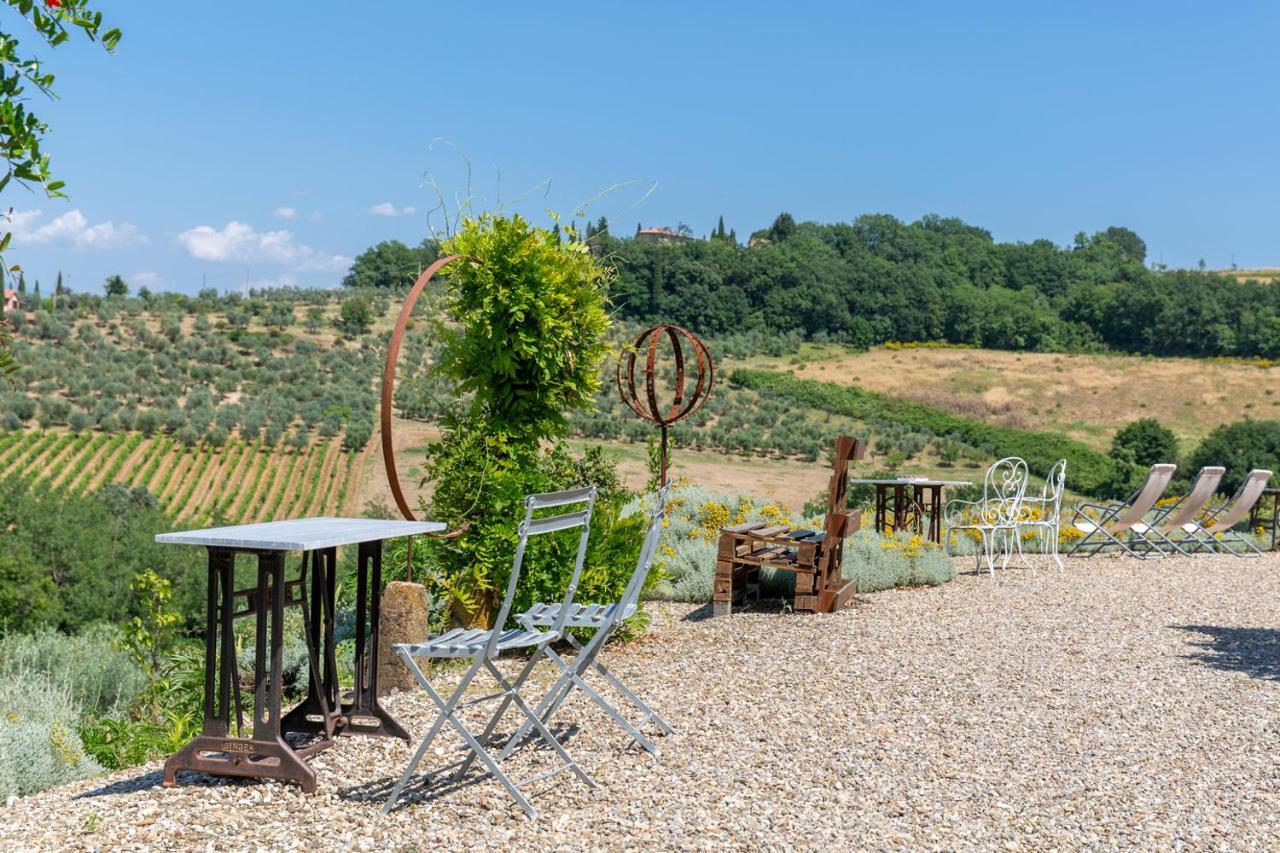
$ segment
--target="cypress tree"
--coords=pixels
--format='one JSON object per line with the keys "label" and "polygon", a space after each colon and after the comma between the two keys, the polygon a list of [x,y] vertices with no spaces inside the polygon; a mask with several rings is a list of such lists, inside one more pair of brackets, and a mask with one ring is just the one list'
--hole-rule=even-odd
{"label": "cypress tree", "polygon": [[728,239],[731,244],[736,246],[737,244],[736,232],[734,229],[730,229],[729,235]]}
{"label": "cypress tree", "polygon": [[26,288],[24,273],[20,270],[18,274],[17,291],[20,294],[25,295],[27,291]]}
{"label": "cypress tree", "polygon": [[60,293],[64,291],[63,284],[63,277],[60,269],[57,274],[56,282],[55,287],[55,295]]}
{"label": "cypress tree", "polygon": [[717,239],[724,240],[726,237],[725,225],[724,222],[723,215],[720,215],[716,235]]}

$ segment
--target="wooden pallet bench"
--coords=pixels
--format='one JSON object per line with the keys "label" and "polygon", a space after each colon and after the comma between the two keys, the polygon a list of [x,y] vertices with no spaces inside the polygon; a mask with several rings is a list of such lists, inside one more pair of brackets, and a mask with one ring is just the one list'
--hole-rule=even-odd
{"label": "wooden pallet bench", "polygon": [[861,458],[866,448],[863,440],[842,436],[837,439],[828,509],[823,530],[818,532],[756,522],[722,528],[718,547],[712,611],[717,616],[730,614],[734,603],[740,603],[747,596],[759,597],[760,571],[764,567],[792,572],[796,579],[793,607],[799,612],[833,612],[847,605],[856,592],[856,582],[842,577],[843,541],[861,527],[861,513],[844,507],[849,460]]}

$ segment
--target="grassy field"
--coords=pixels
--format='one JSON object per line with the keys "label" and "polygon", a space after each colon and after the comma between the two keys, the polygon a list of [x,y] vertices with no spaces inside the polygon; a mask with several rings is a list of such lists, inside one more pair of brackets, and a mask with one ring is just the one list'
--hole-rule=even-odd
{"label": "grassy field", "polygon": [[1275,394],[1280,367],[1261,367],[1237,362],[1095,354],[1085,355],[935,348],[877,349],[855,354],[835,346],[805,346],[798,355],[781,358],[755,358],[746,363],[767,369],[789,370],[800,377],[859,387],[920,402],[964,416],[996,424],[1059,432],[1105,452],[1117,428],[1141,417],[1156,417],[1176,432],[1184,450],[1190,449],[1215,426],[1248,416],[1261,419],[1280,417],[1280,397]]}

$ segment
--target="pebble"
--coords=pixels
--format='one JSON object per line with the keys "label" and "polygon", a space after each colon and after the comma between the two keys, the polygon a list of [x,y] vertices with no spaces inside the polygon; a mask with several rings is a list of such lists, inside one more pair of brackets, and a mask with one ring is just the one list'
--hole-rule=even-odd
{"label": "pebble", "polygon": [[[1064,575],[1047,566],[987,576],[967,572],[943,587],[886,591],[865,597],[844,613],[826,615],[785,613],[766,603],[718,620],[690,605],[650,604],[651,632],[643,641],[609,649],[605,661],[671,723],[677,734],[658,739],[661,757],[649,758],[579,695],[566,704],[555,722],[575,727],[565,744],[600,786],[592,792],[566,772],[528,787],[540,815],[527,820],[496,782],[474,770],[464,785],[406,796],[406,807],[386,817],[377,810],[417,744],[345,737],[313,763],[320,783],[314,796],[286,783],[184,777],[179,789],[161,789],[158,762],[17,799],[0,812],[0,850],[189,849],[382,850],[445,848],[566,850],[609,849],[955,849],[1062,850],[1086,848],[1277,849],[1280,845],[1280,723],[1279,554],[1255,560],[1215,558],[1068,560]],[[433,720],[433,705],[421,694],[402,692],[383,702],[411,733],[421,736]],[[514,780],[529,778],[552,766],[550,751],[524,749],[507,764]],[[419,771],[457,761],[460,742],[452,731]],[[525,693],[537,698],[554,674],[544,665]],[[451,688],[459,669],[436,672],[440,688]],[[483,727],[482,705],[466,715],[474,731]]]}

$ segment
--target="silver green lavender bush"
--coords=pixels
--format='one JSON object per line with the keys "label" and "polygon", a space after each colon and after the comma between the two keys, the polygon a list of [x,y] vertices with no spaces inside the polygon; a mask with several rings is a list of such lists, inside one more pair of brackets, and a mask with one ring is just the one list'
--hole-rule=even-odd
{"label": "silver green lavender bush", "polygon": [[0,803],[15,795],[24,795],[101,773],[103,769],[86,754],[77,730],[81,712],[67,683],[55,682],[39,671],[22,673],[15,670],[0,676],[0,695],[4,696],[5,707],[0,714]]}

